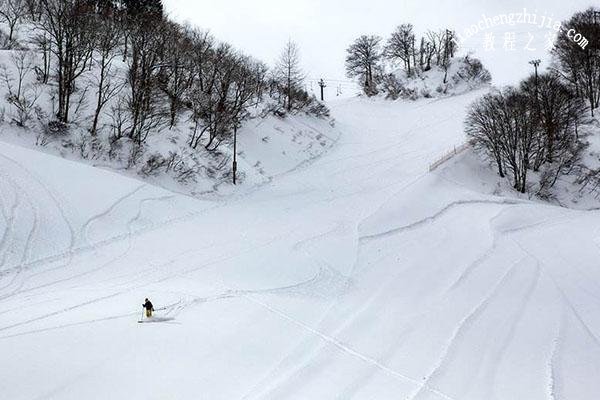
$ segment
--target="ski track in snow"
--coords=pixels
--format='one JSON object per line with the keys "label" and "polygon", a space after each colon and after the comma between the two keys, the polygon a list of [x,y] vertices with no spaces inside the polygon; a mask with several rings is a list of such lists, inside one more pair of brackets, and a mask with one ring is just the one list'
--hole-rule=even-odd
{"label": "ski track in snow", "polygon": [[[116,255],[115,257],[95,268],[78,273],[59,280],[35,287],[29,289],[23,292],[27,292],[44,288],[76,279],[99,271],[116,262],[127,254],[130,250],[132,246],[132,241],[131,228],[132,224],[140,218],[142,211],[143,204],[150,201],[161,201],[172,198],[171,196],[153,198],[146,198],[139,201],[137,214],[132,217],[127,223],[127,235],[125,236],[128,240],[127,248],[123,252]],[[74,306],[53,312],[34,318],[20,322],[16,324],[5,326],[0,326],[0,332],[9,329],[25,325],[71,311],[78,308],[87,306],[94,303],[118,296],[130,290],[129,289],[111,294],[107,296],[96,298],[89,301],[78,304]],[[6,297],[11,296],[19,292],[13,292]],[[108,213],[103,213],[102,216],[108,215]],[[117,201],[115,206],[121,201]]]}
{"label": "ski track in snow", "polygon": [[550,224],[557,224],[561,222],[561,218],[550,218],[540,221],[501,231],[497,230],[494,225],[495,220],[499,218],[506,212],[511,210],[512,207],[501,208],[499,213],[494,216],[489,222],[489,228],[493,235],[492,244],[482,255],[468,265],[450,286],[446,293],[456,290],[472,273],[488,259],[492,256],[497,249],[501,240],[505,239],[511,235],[528,230],[534,230]]}
{"label": "ski track in snow", "polygon": [[[3,200],[2,205],[2,212],[5,223],[5,227],[0,243],[0,251],[2,255],[2,261],[1,265],[4,266],[8,257],[10,242],[13,238],[16,213],[19,202],[19,195],[14,184],[10,180],[14,195],[14,199],[7,208],[6,208]],[[0,278],[8,272],[3,269],[0,273]],[[5,209],[8,208],[8,211]]]}
{"label": "ski track in snow", "polygon": [[375,359],[367,355],[361,353],[353,349],[332,336],[327,335],[292,317],[252,297],[245,295],[249,300],[265,308],[275,314],[289,321],[294,324],[319,337],[329,344],[334,346],[349,355],[357,358],[377,368],[387,374],[402,381],[407,381],[416,385],[422,390],[434,394],[443,399],[450,400],[457,400],[452,397],[435,388],[430,386],[427,382],[423,383],[417,380],[392,369],[382,364]]}
{"label": "ski track in snow", "polygon": [[[31,212],[32,220],[26,236],[19,261],[19,265],[15,267],[5,268],[0,271],[0,279],[7,275],[13,274],[9,282],[0,287],[0,293],[4,293],[7,289],[17,283],[23,272],[23,266],[29,258],[32,245],[37,233],[39,222],[39,211],[36,205],[29,198],[25,197],[24,202],[28,205]],[[2,260],[0,267],[5,265],[11,245],[9,242],[17,240],[14,233],[18,207],[23,205],[19,194],[22,190],[11,178],[4,174],[0,174],[5,181],[9,183],[14,193],[14,200],[8,214],[3,208],[3,214],[7,223],[0,245],[0,252],[2,252]],[[22,278],[17,287],[7,294],[0,295],[0,299],[13,295],[23,285],[24,281]],[[28,225],[25,223],[20,223],[19,226]]]}
{"label": "ski track in snow", "polygon": [[[374,294],[360,308],[341,323],[333,330],[332,337],[334,337],[342,332],[349,326],[350,326],[359,315],[368,309],[378,294]],[[302,363],[297,364],[292,370],[287,372],[284,376],[288,379],[293,375],[297,374],[302,370],[308,367],[313,360],[318,356],[323,348],[319,343],[317,346]],[[420,174],[408,183],[402,182],[402,187],[380,203],[385,204],[391,198],[406,189],[420,180],[426,174]],[[339,298],[335,298],[329,305],[316,325],[318,326],[330,316],[331,311],[339,302]],[[363,218],[357,223],[357,227],[382,208],[377,206],[373,211]],[[306,345],[310,338],[305,338],[296,348],[286,355],[286,358],[298,349]],[[327,234],[328,232],[308,239],[302,242],[297,243],[294,247],[300,247],[307,241],[314,240]],[[347,279],[350,280],[354,274],[358,255],[356,254],[354,258],[353,266]],[[282,384],[281,379],[278,384],[263,382],[261,383],[271,390]],[[261,384],[257,383],[254,388],[243,397],[245,399],[251,398],[251,393]],[[360,236],[357,236],[358,240],[357,253],[361,244]],[[378,364],[373,364],[374,368],[378,368]],[[351,193],[349,197],[357,193]],[[277,366],[272,372],[277,370]],[[334,198],[339,199],[339,197]]]}
{"label": "ski track in snow", "polygon": [[[565,293],[561,286],[552,274],[552,273],[542,268],[544,274],[550,278],[559,294],[559,297],[579,323],[582,328],[590,338],[595,343],[598,348],[600,348],[600,340],[597,336],[585,321],[577,309],[572,303],[569,298]],[[515,241],[523,251],[535,259],[536,259],[540,266],[543,266],[543,262],[533,254],[529,251],[524,248],[519,242]]]}
{"label": "ski track in snow", "polygon": [[[24,179],[29,180],[33,185],[41,189],[45,196],[47,197],[58,212],[63,222],[67,228],[69,237],[66,251],[67,259],[64,265],[61,265],[61,269],[71,264],[73,255],[73,251],[75,244],[75,232],[65,210],[55,194],[43,183],[42,179],[30,171],[20,163],[7,156],[0,154],[0,157],[17,168],[20,173],[24,175]],[[34,221],[32,230],[27,237],[24,252],[20,264],[12,268],[15,270],[13,278],[9,286],[13,284],[23,272],[29,264],[25,261],[28,259],[27,255],[32,240],[38,225],[38,219],[36,208],[32,205],[40,199],[34,200],[27,196],[24,190],[20,192],[24,195],[24,201],[31,206],[34,216]],[[22,280],[15,290],[6,294],[0,295],[0,301],[10,297],[17,293],[24,283]],[[19,187],[15,182],[15,190],[19,192]]]}
{"label": "ski track in snow", "polygon": [[494,390],[496,386],[496,382],[498,370],[506,355],[506,352],[510,344],[516,335],[518,325],[522,320],[530,304],[535,291],[539,284],[541,273],[539,265],[535,265],[534,277],[526,287],[525,294],[519,301],[518,308],[513,312],[509,326],[509,332],[502,338],[499,347],[494,353],[493,360],[488,364],[492,365],[486,373],[488,383],[486,387],[487,391],[485,398],[498,398],[497,394]]}
{"label": "ski track in snow", "polygon": [[[149,290],[168,297],[154,326],[146,326],[139,332],[160,332],[160,322],[181,335],[183,325],[201,321],[210,307],[224,306],[228,310],[259,310],[253,323],[266,325],[265,343],[252,342],[251,352],[272,355],[253,363],[223,346],[220,352],[228,371],[217,379],[213,373],[201,378],[206,398],[307,398],[378,398],[367,391],[383,381],[398,389],[395,398],[463,400],[476,391],[486,398],[507,398],[499,392],[504,364],[516,357],[512,344],[526,326],[526,312],[540,306],[541,277],[549,277],[556,288],[557,303],[564,309],[553,339],[535,344],[542,351],[545,370],[534,371],[548,386],[540,389],[551,400],[571,399],[561,382],[568,382],[570,372],[561,369],[561,359],[567,350],[564,338],[566,325],[571,319],[600,349],[600,340],[589,317],[551,272],[519,234],[545,232],[548,228],[572,221],[573,213],[543,212],[519,226],[514,223],[531,208],[556,209],[524,200],[499,198],[471,192],[466,186],[419,216],[400,226],[364,226],[367,222],[394,220],[393,203],[400,198],[410,214],[412,185],[424,183],[432,174],[425,173],[429,161],[446,150],[443,145],[428,149],[420,132],[453,130],[464,113],[460,97],[404,104],[403,118],[389,115],[386,129],[376,124],[387,115],[377,104],[355,100],[338,105],[336,111],[352,110],[353,104],[365,104],[364,115],[348,113],[340,124],[348,135],[328,139],[333,143],[328,155],[314,154],[303,163],[241,193],[198,207],[178,206],[178,196],[134,182],[77,224],[69,204],[19,159],[0,154],[0,181],[3,185],[0,195],[0,300],[1,308],[0,343],[46,342],[56,330],[68,340],[90,325],[102,332],[134,322],[139,313],[126,306],[101,309]],[[444,253],[446,240],[457,232],[447,221],[468,217],[477,207],[486,211],[485,239],[473,238],[474,252],[449,260],[447,265],[415,265],[409,243],[421,239],[424,232],[433,231],[425,250]],[[181,238],[181,247],[166,249],[165,256],[131,268],[127,264],[148,246],[147,239],[164,231],[173,234],[179,227],[202,226],[204,214],[237,226],[233,238],[221,236],[219,229],[197,238]],[[89,371],[113,360],[96,358],[58,380],[56,386],[42,386],[29,398],[66,397],[91,379]],[[440,348],[422,356],[406,347],[426,329],[430,329]],[[414,290],[423,297],[420,307],[410,310],[412,297],[396,296],[395,291],[430,282],[434,290]],[[201,332],[198,341],[225,333],[243,342],[246,325],[233,325],[231,332]],[[467,377],[460,364],[474,352],[478,363],[476,376]],[[449,332],[436,331],[435,318],[450,309],[457,312],[448,320]],[[35,253],[48,231],[57,235],[50,252]],[[271,353],[269,335],[277,335],[286,331],[286,342]],[[274,259],[281,267],[261,269],[272,257],[281,257],[287,250],[291,264]],[[343,259],[332,261],[336,244],[345,241]],[[412,356],[423,371],[402,367]],[[386,321],[390,309],[402,316],[396,324]],[[390,330],[370,341],[365,339],[379,328]],[[110,399],[114,388],[106,387],[96,395]],[[490,320],[504,322],[496,331],[484,324]],[[141,399],[148,393],[143,386],[133,386]],[[464,384],[453,386],[449,377],[455,376]],[[78,294],[83,282],[92,292]],[[592,280],[595,274],[583,271],[580,275]],[[458,139],[443,135],[449,146]],[[176,353],[183,350],[177,343],[170,343]],[[239,388],[231,382],[229,376],[239,378]],[[517,249],[514,258],[502,254]],[[501,220],[509,227],[500,229],[497,222]],[[478,297],[464,298],[477,289]],[[543,322],[554,329],[556,320]],[[319,135],[313,126],[298,122]],[[374,326],[358,326],[366,320]],[[178,394],[181,386],[169,386]],[[395,106],[384,102],[385,111]],[[332,386],[324,384],[330,374]],[[407,122],[400,128],[396,119]],[[398,354],[404,348],[411,354]]]}
{"label": "ski track in snow", "polygon": [[461,200],[452,202],[443,207],[441,210],[432,215],[409,224],[374,234],[364,235],[359,238],[362,243],[385,238],[399,234],[405,231],[414,229],[430,222],[433,222],[454,208],[461,206],[480,204],[501,205],[508,205],[523,204],[524,202],[509,200],[498,200],[475,199],[471,200]]}
{"label": "ski track in snow", "polygon": [[[40,177],[33,173],[23,165],[13,159],[0,153],[0,157],[15,165],[18,170],[22,171],[37,185],[42,189],[51,200],[58,211],[69,231],[70,236],[69,243],[69,248],[71,251],[75,244],[75,231],[68,217],[63,205],[65,202],[59,200],[55,194],[47,186]],[[31,204],[33,200],[29,199]]]}
{"label": "ski track in snow", "polygon": [[17,286],[8,293],[0,296],[0,301],[4,298],[6,298],[18,293],[25,283],[25,277],[21,277],[24,271],[23,265],[27,262],[33,241],[36,237],[39,222],[38,211],[36,207],[28,201],[26,202],[30,203],[33,219],[29,232],[27,236],[20,260],[20,263],[13,274],[13,278],[7,285],[0,288],[0,293],[4,292],[9,287],[15,284],[18,279],[21,278]]}
{"label": "ski track in snow", "polygon": [[[149,282],[146,282],[132,286],[105,296],[99,297],[65,308],[13,324],[5,326],[0,326],[0,332],[22,326],[26,325],[59,315],[109,299],[119,296],[125,293],[167,280],[172,279],[172,275]],[[304,282],[292,285],[256,291],[233,290],[212,300],[243,296],[248,293],[278,293],[285,292],[305,286],[309,286],[320,280],[321,270],[316,276]],[[107,262],[96,268],[90,271],[86,271],[45,285],[32,288],[27,291],[43,288],[75,279],[82,276],[101,270],[124,256],[132,248],[130,243],[126,250]],[[239,257],[240,253],[226,256],[194,268],[176,274],[179,276],[195,272],[202,268],[230,259]],[[152,268],[156,270],[171,264],[171,262],[166,262],[165,264]],[[207,299],[202,297],[199,301],[193,303],[204,303]],[[19,334],[14,335],[8,335],[0,338],[7,338],[19,336]],[[270,240],[261,246],[271,245],[274,241]],[[46,330],[37,330],[27,333],[34,333],[43,332]],[[139,217],[135,215],[130,221],[130,223]],[[253,248],[248,251],[253,251],[257,248]],[[76,326],[77,324],[67,326]]]}
{"label": "ski track in snow", "polygon": [[[335,328],[329,337],[334,338],[340,334],[353,324],[356,319],[362,314],[373,307],[375,301],[384,291],[386,286],[384,285],[376,292],[370,296],[367,300],[362,303],[361,307],[352,314]],[[295,367],[284,375],[286,380],[290,380],[292,376],[296,376],[303,370],[309,367],[314,360],[319,356],[324,348],[323,344],[317,344],[313,351],[306,354],[304,362],[297,363]],[[339,302],[334,299],[323,316],[317,324],[318,325],[325,320],[329,316],[331,311]],[[263,385],[267,385],[269,391],[274,390],[284,382],[280,380],[277,384],[262,382]],[[376,360],[376,363],[369,363],[373,369],[371,374],[376,370],[380,370],[381,360]],[[307,338],[292,351],[295,351],[304,347],[311,338]],[[309,239],[296,245],[299,246],[310,240],[314,240],[327,234],[325,233]],[[375,211],[362,219],[361,223],[370,217],[381,208],[377,208]],[[409,182],[407,186],[413,185],[415,181]],[[250,394],[247,394],[244,399],[250,398]],[[354,268],[352,268],[351,277],[354,273]],[[425,313],[416,316],[421,318]],[[389,355],[394,354],[390,350]],[[286,358],[292,354],[289,352]],[[425,388],[431,392],[431,388]],[[354,264],[356,264],[356,256]],[[388,283],[392,283],[391,279]],[[416,329],[415,325],[412,329]],[[330,344],[328,340],[326,343]]]}
{"label": "ski track in snow", "polygon": [[[135,217],[127,222],[127,228],[125,232],[94,242],[87,242],[87,244],[79,247],[71,248],[64,252],[24,262],[14,267],[19,271],[21,271],[61,261],[67,258],[66,262],[50,270],[45,270],[39,273],[47,273],[52,270],[59,269],[69,266],[74,256],[93,251],[98,252],[108,247],[124,240],[130,241],[134,236],[139,236],[171,225],[185,222],[198,217],[209,210],[204,210],[188,213],[179,217],[167,219],[158,223],[150,224],[146,228],[134,229],[130,226],[139,216]],[[99,271],[111,263],[111,262],[98,268],[45,284],[33,287],[19,293],[29,292],[71,280]],[[140,205],[147,201],[164,200],[172,199],[172,196],[160,196],[162,197],[142,199]],[[86,231],[92,223],[103,216],[102,214],[92,221],[86,224]],[[11,297],[17,292],[2,296],[0,296],[0,300]],[[117,257],[113,261],[125,255],[121,253],[121,256]],[[32,277],[38,274],[33,274]]]}
{"label": "ski track in snow", "polygon": [[[488,204],[506,206],[512,206],[530,203],[524,201],[484,200],[467,200],[465,201],[457,201],[446,206],[439,212],[432,216],[423,219],[409,225],[379,234],[360,237],[361,242],[368,241],[398,234],[406,230],[414,229],[426,223],[435,221],[444,214],[457,206],[476,204]],[[485,255],[474,262],[467,270],[462,273],[455,283],[451,285],[450,289],[453,290],[463,281],[467,278],[474,268],[472,268],[474,264],[479,264],[493,252],[496,245],[497,233],[493,226],[493,220],[508,209],[504,207],[489,223],[490,229],[494,235],[493,244],[491,248],[486,250]],[[478,305],[473,312],[467,319],[461,322],[455,333],[450,340],[450,344],[446,351],[448,353],[451,349],[453,344],[466,324],[480,313],[490,299],[490,297]],[[551,220],[555,223],[553,219],[546,220],[508,230],[501,233],[504,235],[538,227],[547,223]],[[354,318],[369,307],[367,302],[364,307],[356,312],[353,317],[347,320],[334,331],[334,336],[342,331],[349,326]],[[539,279],[539,269],[523,302],[525,306],[531,299],[533,291],[536,286]],[[504,347],[508,346],[510,340],[514,334],[515,325],[522,316],[520,311],[511,327],[511,331],[505,342]],[[427,383],[434,377],[434,373],[439,371],[447,355],[442,356],[440,364],[426,380]],[[297,374],[301,368],[306,368],[310,361],[306,361],[303,367],[298,367],[293,374]],[[315,351],[310,358],[313,359],[317,357],[319,352]],[[500,350],[499,361],[502,357],[502,350]],[[422,392],[420,389],[415,396]],[[495,378],[495,371],[491,374]],[[251,398],[248,395],[243,398]]]}
{"label": "ski track in snow", "polygon": [[[438,376],[442,374],[446,365],[451,357],[453,352],[457,351],[460,341],[465,332],[470,326],[485,310],[491,301],[503,288],[516,272],[517,266],[521,259],[510,267],[502,277],[494,286],[491,290],[464,318],[459,322],[446,345],[444,350],[437,363],[429,374],[425,377],[425,383],[429,384],[435,380]],[[420,388],[407,399],[414,400],[418,399],[423,393],[423,390]]]}
{"label": "ski track in snow", "polygon": [[551,400],[561,400],[562,396],[559,396],[560,388],[559,374],[557,365],[560,354],[565,328],[567,323],[565,310],[563,308],[559,321],[559,323],[547,364],[548,368],[547,377],[548,375],[548,398]]}
{"label": "ski track in snow", "polygon": [[88,245],[94,246],[89,240],[88,236],[88,232],[92,224],[97,221],[108,216],[112,212],[123,202],[127,199],[133,196],[147,186],[143,184],[137,187],[133,190],[122,196],[115,201],[104,211],[88,219],[83,225],[81,229],[81,234]]}

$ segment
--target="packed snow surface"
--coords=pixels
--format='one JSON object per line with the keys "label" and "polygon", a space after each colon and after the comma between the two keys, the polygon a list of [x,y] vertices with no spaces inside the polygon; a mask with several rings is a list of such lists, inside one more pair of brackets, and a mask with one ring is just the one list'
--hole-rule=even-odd
{"label": "packed snow surface", "polygon": [[[571,210],[522,199],[496,196],[480,188],[490,176],[463,154],[429,174],[429,163],[463,141],[462,124],[466,107],[481,91],[450,98],[397,103],[362,99],[341,100],[330,105],[341,134],[333,148],[323,156],[277,177],[270,183],[221,200],[200,200],[177,194],[120,175],[0,142],[0,397],[4,399],[354,399],[463,400],[475,399],[540,400],[586,400],[600,398],[600,212]],[[138,324],[146,296],[156,307],[155,323]]]}

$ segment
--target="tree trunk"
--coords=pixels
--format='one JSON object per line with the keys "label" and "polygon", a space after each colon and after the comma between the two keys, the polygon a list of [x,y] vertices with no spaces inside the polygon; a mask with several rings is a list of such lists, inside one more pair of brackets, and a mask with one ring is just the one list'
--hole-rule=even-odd
{"label": "tree trunk", "polygon": [[92,127],[89,133],[93,136],[96,136],[97,132],[97,126],[99,117],[102,107],[103,88],[105,75],[105,60],[103,55],[101,63],[100,78],[98,86],[97,100],[97,104],[94,116]]}
{"label": "tree trunk", "polygon": [[504,178],[505,176],[501,159],[497,157],[496,160],[497,165],[498,169],[498,173],[501,178]]}
{"label": "tree trunk", "polygon": [[10,25],[9,23],[9,42],[11,42],[13,41],[13,37],[14,31],[15,23],[11,23]]}
{"label": "tree trunk", "polygon": [[548,153],[546,158],[548,163],[552,163],[553,161],[554,142],[555,140],[555,127],[551,125],[548,129],[548,144],[547,153]]}

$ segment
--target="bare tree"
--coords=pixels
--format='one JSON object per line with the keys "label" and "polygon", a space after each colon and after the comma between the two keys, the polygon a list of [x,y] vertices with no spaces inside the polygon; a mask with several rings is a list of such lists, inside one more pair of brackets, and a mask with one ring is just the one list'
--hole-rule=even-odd
{"label": "bare tree", "polygon": [[393,61],[402,61],[408,76],[412,76],[416,65],[413,61],[414,60],[415,40],[415,35],[413,31],[413,24],[402,24],[393,32],[388,40],[384,50],[384,53],[386,57]]}
{"label": "bare tree", "polygon": [[297,44],[291,40],[288,40],[281,54],[276,67],[276,75],[279,82],[283,84],[283,89],[286,95],[285,107],[288,111],[292,110],[294,100],[293,95],[302,85],[305,77],[300,66],[300,57],[299,48]]}
{"label": "bare tree", "polygon": [[358,38],[347,50],[346,65],[346,70],[347,76],[351,78],[358,77],[362,80],[363,92],[369,96],[377,93],[376,82],[376,78],[379,73],[380,65],[382,54],[380,47],[381,37],[372,35],[371,36],[363,35]]}
{"label": "bare tree", "polygon": [[143,21],[130,26],[131,56],[128,60],[128,69],[127,82],[128,94],[126,100],[130,116],[130,123],[127,136],[140,146],[152,132],[157,130],[165,124],[165,114],[162,105],[163,99],[158,90],[158,75],[160,71],[162,47],[169,44],[163,42],[164,24],[155,21],[151,24]]}
{"label": "bare tree", "polygon": [[267,79],[269,72],[269,68],[264,63],[257,61],[253,61],[251,69],[254,75],[254,79],[255,89],[254,87],[255,95],[255,107],[259,106],[259,103],[263,101],[263,95],[265,90],[267,86]]}
{"label": "bare tree", "polygon": [[495,92],[484,97],[471,107],[466,120],[466,131],[473,145],[482,148],[495,160],[500,175],[504,177],[505,169],[512,175],[514,188],[523,193],[527,190],[527,178],[536,144],[536,136],[539,132],[539,126],[533,116],[528,97],[514,88],[508,88],[501,92]]}
{"label": "bare tree", "polygon": [[[204,147],[208,150],[214,150],[228,134],[230,127],[227,123],[227,102],[230,88],[232,84],[236,65],[232,47],[226,44],[220,44],[215,48],[210,61],[206,66],[207,79],[203,83],[203,87],[197,84],[191,95],[192,106],[194,111],[193,116],[196,127],[190,141],[190,146],[195,149],[199,145],[204,134],[208,132],[209,136]],[[212,145],[216,140],[216,146]]]}
{"label": "bare tree", "polygon": [[[202,144],[209,151],[214,151],[225,141],[231,138],[233,130],[241,124],[249,115],[249,109],[259,95],[259,91],[265,84],[266,66],[246,56],[238,54],[228,44],[220,44],[214,47],[209,46],[207,51],[203,52],[203,68],[202,73],[203,79],[194,79],[186,95],[186,101],[190,106],[192,112],[190,119],[194,125],[189,141],[189,146],[195,149]],[[292,98],[296,97],[296,92],[292,92]]]}
{"label": "bare tree", "polygon": [[33,42],[41,53],[42,59],[42,66],[36,66],[36,72],[38,81],[44,84],[48,84],[50,77],[51,66],[52,50],[52,43],[48,36],[47,32],[43,32],[35,35],[33,39]]}
{"label": "bare tree", "polygon": [[210,137],[208,142],[211,143],[218,134],[220,123],[221,112],[223,109],[221,97],[219,91],[221,80],[227,77],[227,67],[232,65],[227,61],[232,55],[232,51],[230,46],[225,44],[219,44],[213,48],[212,44],[203,55],[202,71],[196,73],[201,73],[203,78],[194,80],[193,85],[188,95],[188,101],[191,105],[192,113],[191,118],[194,123],[194,128],[188,144],[195,149],[199,146],[205,133],[208,132]]}
{"label": "bare tree", "polygon": [[118,95],[124,85],[123,81],[118,79],[114,66],[114,61],[117,56],[116,50],[121,41],[120,28],[114,20],[110,18],[99,17],[96,21],[95,50],[93,57],[93,61],[97,67],[97,72],[93,78],[96,89],[96,105],[92,124],[90,130],[91,136],[96,136],[98,128],[99,118],[106,104]]}
{"label": "bare tree", "polygon": [[535,171],[545,162],[552,163],[558,159],[564,159],[563,155],[564,151],[573,148],[572,143],[577,140],[577,127],[581,124],[585,110],[584,102],[575,95],[574,91],[561,81],[558,75],[554,73],[539,74],[538,78],[531,76],[520,84],[521,91],[529,97],[530,101],[529,108],[535,111],[533,115],[538,119],[542,134],[539,138],[538,151],[534,165]]}
{"label": "bare tree", "polygon": [[527,175],[531,165],[532,153],[535,148],[539,126],[532,116],[532,111],[528,106],[528,97],[509,87],[502,95],[503,99],[500,110],[500,126],[503,137],[502,148],[507,167],[512,174],[514,183],[514,188],[523,193],[527,191]]}
{"label": "bare tree", "polygon": [[428,45],[426,51],[428,55],[428,62],[431,62],[435,56],[435,64],[443,69],[445,73],[443,82],[446,83],[447,79],[448,70],[456,53],[458,45],[455,39],[456,35],[453,30],[446,29],[438,31],[427,31],[426,38]]}
{"label": "bare tree", "polygon": [[170,121],[169,125],[171,129],[177,123],[177,117],[183,106],[183,100],[186,92],[191,85],[191,81],[193,78],[191,58],[193,43],[184,33],[180,26],[172,23],[165,23],[165,36],[166,42],[170,44],[165,47],[165,52],[163,56],[163,67],[160,68],[159,80],[161,88],[169,100],[170,107]]}
{"label": "bare tree", "polygon": [[26,12],[26,9],[24,0],[0,0],[0,17],[5,21],[8,26],[9,30],[9,38],[8,36],[9,43],[13,41],[14,37],[15,30],[19,22],[23,17]]}
{"label": "bare tree", "polygon": [[246,119],[248,115],[247,109],[255,95],[256,78],[254,61],[245,56],[235,55],[225,60],[229,64],[225,68],[226,73],[220,74],[221,78],[217,90],[219,99],[216,111],[217,130],[211,130],[211,135],[206,146],[206,150],[215,150],[223,141],[231,136],[232,131],[240,126],[242,121]]}
{"label": "bare tree", "polygon": [[425,37],[421,37],[419,48],[419,69],[422,71],[426,71],[430,70],[431,66],[431,59],[433,54],[432,49],[431,43],[426,40]]}
{"label": "bare tree", "polygon": [[38,21],[41,16],[42,12],[41,1],[39,0],[22,0],[24,1],[25,9],[28,18],[32,21]]}
{"label": "bare tree", "polygon": [[59,121],[65,123],[69,122],[71,97],[76,89],[76,81],[84,72],[88,66],[91,59],[93,47],[93,31],[90,27],[90,20],[93,16],[93,9],[91,5],[77,0],[41,0],[43,12],[41,17],[37,24],[39,29],[45,34],[49,41],[52,53],[56,59],[55,66],[56,79],[58,84],[58,104],[57,117]]}
{"label": "bare tree", "polygon": [[6,98],[8,104],[12,106],[14,110],[14,115],[12,118],[12,122],[21,127],[25,126],[27,122],[31,117],[37,101],[40,95],[40,91],[33,81],[34,67],[34,57],[30,52],[24,51],[20,51],[11,55],[12,67],[10,69],[5,65],[0,66],[0,77],[3,81],[8,92]]}
{"label": "bare tree", "polygon": [[492,92],[482,97],[470,106],[465,123],[465,130],[473,146],[486,152],[487,155],[496,163],[497,171],[500,177],[505,177],[505,170],[502,149],[502,141],[503,139],[497,116],[503,100],[502,96],[500,92]]}
{"label": "bare tree", "polygon": [[192,48],[189,55],[191,59],[192,71],[192,81],[198,83],[200,90],[204,90],[206,75],[207,66],[210,61],[211,57],[214,52],[214,39],[208,32],[195,29],[189,27],[185,27],[185,35],[190,39]]}
{"label": "bare tree", "polygon": [[575,89],[578,96],[586,99],[589,103],[592,116],[594,116],[594,110],[600,106],[600,23],[599,10],[595,8],[590,8],[573,16],[563,24],[563,31],[572,29],[584,36],[590,43],[583,49],[566,34],[558,35],[553,50],[553,54],[560,71]]}
{"label": "bare tree", "polygon": [[443,39],[443,55],[441,61],[441,65],[445,72],[444,76],[443,83],[447,83],[448,70],[451,64],[452,59],[456,50],[456,44],[454,40],[455,32],[447,29],[442,35]]}

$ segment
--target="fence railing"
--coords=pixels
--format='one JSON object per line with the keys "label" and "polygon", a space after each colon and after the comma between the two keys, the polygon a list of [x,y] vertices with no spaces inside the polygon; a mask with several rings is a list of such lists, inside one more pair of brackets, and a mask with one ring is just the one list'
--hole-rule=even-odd
{"label": "fence railing", "polygon": [[463,152],[469,147],[469,143],[467,142],[460,145],[456,146],[451,150],[445,153],[435,161],[429,165],[429,172],[436,170],[440,166],[448,161],[458,154]]}

